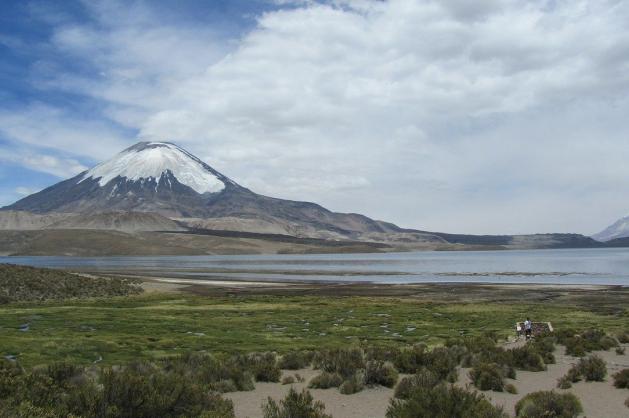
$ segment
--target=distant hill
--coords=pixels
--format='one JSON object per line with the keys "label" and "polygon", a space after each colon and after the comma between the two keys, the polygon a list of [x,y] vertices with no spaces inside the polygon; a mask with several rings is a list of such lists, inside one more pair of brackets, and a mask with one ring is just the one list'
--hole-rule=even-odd
{"label": "distant hill", "polygon": [[63,271],[6,264],[0,264],[0,304],[12,302],[29,301],[39,301],[61,299],[122,296],[141,293],[142,289],[139,281],[134,279],[116,278],[100,278],[86,277],[68,273]]}

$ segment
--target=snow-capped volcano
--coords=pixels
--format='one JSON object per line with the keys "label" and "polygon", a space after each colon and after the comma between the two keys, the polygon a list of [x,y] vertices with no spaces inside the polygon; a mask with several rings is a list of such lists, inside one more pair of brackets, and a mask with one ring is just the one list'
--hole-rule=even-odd
{"label": "snow-capped volcano", "polygon": [[17,210],[39,213],[61,212],[70,213],[121,211],[153,212],[169,217],[184,217],[188,216],[203,217],[207,215],[209,201],[230,190],[239,190],[249,192],[190,153],[174,144],[166,142],[139,142],[116,155],[112,158],[78,175],[25,198],[3,209]]}
{"label": "snow-capped volcano", "polygon": [[56,184],[2,209],[6,211],[20,211],[42,214],[56,213],[87,214],[111,212],[152,212],[169,218],[186,219],[195,219],[195,227],[206,227],[231,229],[236,225],[245,225],[247,230],[319,236],[350,237],[357,233],[381,233],[401,231],[395,225],[379,222],[358,214],[344,214],[332,212],[314,203],[283,200],[257,194],[231,180],[185,150],[170,142],[140,142],[126,149],[112,158],[72,178]]}
{"label": "snow-capped volcano", "polygon": [[123,151],[111,159],[102,163],[87,171],[82,177],[79,183],[89,179],[97,179],[100,186],[104,186],[111,181],[117,178],[124,178],[130,181],[156,181],[159,185],[159,180],[170,172],[180,183],[189,187],[200,194],[218,192],[224,189],[226,181],[231,181],[188,152],[172,143],[164,142],[141,142]]}

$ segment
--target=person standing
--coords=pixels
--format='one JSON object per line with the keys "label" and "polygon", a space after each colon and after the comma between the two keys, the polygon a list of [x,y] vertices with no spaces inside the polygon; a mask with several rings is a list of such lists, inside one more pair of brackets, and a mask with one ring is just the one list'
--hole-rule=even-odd
{"label": "person standing", "polygon": [[525,322],[524,321],[525,336],[527,340],[531,338],[532,330],[532,322],[531,322],[529,317],[528,316]]}

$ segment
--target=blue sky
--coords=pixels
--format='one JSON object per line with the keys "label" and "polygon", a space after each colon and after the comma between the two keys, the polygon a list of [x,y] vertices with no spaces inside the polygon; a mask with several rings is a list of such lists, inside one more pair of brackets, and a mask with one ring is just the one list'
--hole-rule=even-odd
{"label": "blue sky", "polygon": [[0,206],[78,173],[139,140],[170,140],[183,146],[225,174],[257,192],[290,199],[315,201],[334,210],[361,213],[410,227],[451,232],[490,233],[575,232],[591,234],[629,212],[628,177],[629,117],[629,2],[621,0],[547,1],[487,0],[473,3],[463,0],[220,1],[47,1],[5,0],[0,7]]}

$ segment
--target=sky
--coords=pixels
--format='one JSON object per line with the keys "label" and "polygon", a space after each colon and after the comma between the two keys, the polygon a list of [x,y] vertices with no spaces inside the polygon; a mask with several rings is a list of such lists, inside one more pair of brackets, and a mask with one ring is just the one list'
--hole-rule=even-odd
{"label": "sky", "polygon": [[0,205],[4,205],[83,171],[138,141],[171,141],[183,147],[240,184],[262,194],[288,199],[314,201],[334,211],[356,212],[403,226],[433,231],[486,234],[565,232],[593,234],[629,212],[629,0],[391,0],[292,1],[288,0],[53,1],[3,0],[0,4]]}

